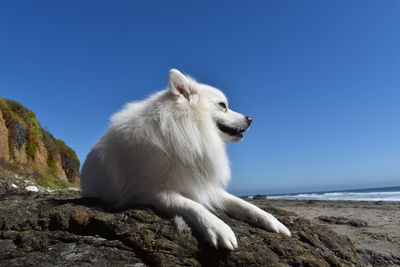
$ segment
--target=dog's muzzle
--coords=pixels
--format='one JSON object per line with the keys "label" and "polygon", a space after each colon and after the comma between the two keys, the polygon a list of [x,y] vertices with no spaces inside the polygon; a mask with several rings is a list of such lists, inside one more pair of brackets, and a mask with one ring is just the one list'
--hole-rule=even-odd
{"label": "dog's muzzle", "polygon": [[243,137],[243,133],[248,129],[252,122],[253,121],[251,117],[246,116],[245,118],[247,123],[247,126],[244,128],[235,128],[225,125],[221,123],[217,123],[219,130],[229,135],[234,137],[241,138]]}

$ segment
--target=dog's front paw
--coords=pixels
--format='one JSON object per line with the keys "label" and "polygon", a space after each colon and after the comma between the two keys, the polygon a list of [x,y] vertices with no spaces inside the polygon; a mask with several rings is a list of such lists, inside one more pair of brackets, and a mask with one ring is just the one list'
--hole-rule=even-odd
{"label": "dog's front paw", "polygon": [[273,216],[265,211],[261,211],[263,212],[257,214],[257,219],[256,219],[258,224],[267,230],[283,234],[290,237],[291,233],[288,228]]}
{"label": "dog's front paw", "polygon": [[206,238],[214,247],[219,248],[221,247],[226,249],[233,250],[238,247],[237,241],[235,235],[230,227],[222,221],[218,219],[218,222],[216,219],[206,230]]}

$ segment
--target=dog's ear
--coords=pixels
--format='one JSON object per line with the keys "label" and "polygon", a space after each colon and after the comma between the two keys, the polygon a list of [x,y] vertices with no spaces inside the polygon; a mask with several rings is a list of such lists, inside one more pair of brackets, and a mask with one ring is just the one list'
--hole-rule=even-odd
{"label": "dog's ear", "polygon": [[169,72],[169,90],[174,94],[179,96],[180,95],[184,96],[187,99],[189,99],[191,95],[195,93],[192,82],[191,78],[188,77],[181,73],[179,70],[175,69],[171,69]]}

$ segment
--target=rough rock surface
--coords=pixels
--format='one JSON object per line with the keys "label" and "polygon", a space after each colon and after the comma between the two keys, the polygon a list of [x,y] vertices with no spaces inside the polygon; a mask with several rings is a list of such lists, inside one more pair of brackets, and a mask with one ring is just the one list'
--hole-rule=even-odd
{"label": "rough rock surface", "polygon": [[319,216],[318,219],[325,222],[332,224],[345,224],[350,225],[356,227],[364,227],[368,226],[368,223],[362,220],[356,219],[351,219],[344,217],[325,216]]}
{"label": "rough rock surface", "polygon": [[264,201],[256,201],[257,205],[273,213],[292,230],[293,237],[289,238],[278,234],[268,232],[220,214],[218,216],[231,226],[239,241],[239,249],[232,252],[223,249],[217,250],[211,247],[198,236],[179,232],[172,218],[164,218],[147,209],[131,209],[119,211],[110,211],[103,207],[96,200],[80,199],[78,191],[61,190],[52,192],[27,192],[19,187],[15,188],[16,181],[0,179],[0,266],[179,266],[365,266],[357,254],[353,245],[347,237],[338,235],[324,226],[312,224],[307,220],[300,218],[293,213],[273,208]]}

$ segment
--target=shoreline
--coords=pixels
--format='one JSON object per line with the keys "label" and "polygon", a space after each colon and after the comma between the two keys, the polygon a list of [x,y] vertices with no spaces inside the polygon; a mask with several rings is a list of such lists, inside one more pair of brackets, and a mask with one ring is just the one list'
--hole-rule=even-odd
{"label": "shoreline", "polygon": [[383,257],[393,258],[400,262],[400,202],[394,201],[364,201],[342,200],[294,200],[272,199],[256,200],[257,201],[264,201],[271,205],[281,209],[294,212],[299,216],[307,219],[316,224],[324,225],[339,234],[347,236],[351,239],[359,253],[367,253],[373,256],[374,254]]}

